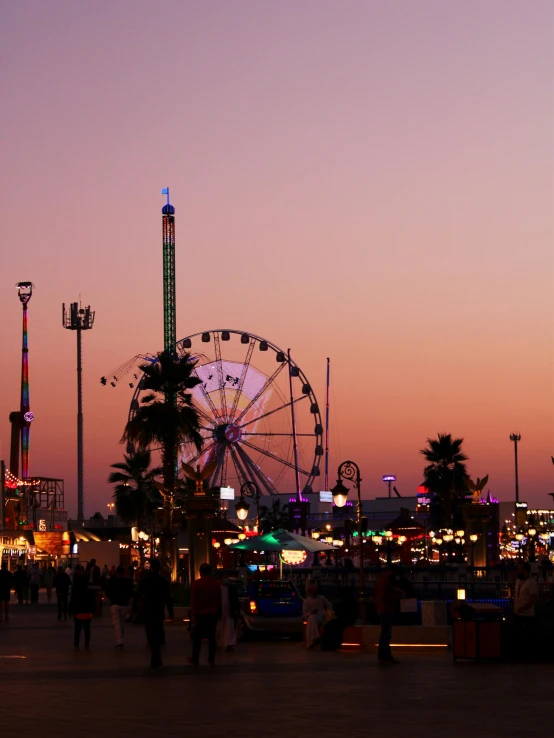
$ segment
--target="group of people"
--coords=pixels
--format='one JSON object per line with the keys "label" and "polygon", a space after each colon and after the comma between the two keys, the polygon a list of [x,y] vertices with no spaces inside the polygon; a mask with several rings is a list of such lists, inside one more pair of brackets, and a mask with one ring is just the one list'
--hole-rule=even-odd
{"label": "group of people", "polygon": [[0,616],[9,618],[9,607],[11,591],[15,591],[17,599],[19,605],[37,605],[40,587],[45,587],[48,602],[51,602],[56,572],[51,564],[47,567],[40,568],[36,562],[31,565],[18,565],[15,571],[11,572],[8,568],[7,562],[3,561],[0,570]]}

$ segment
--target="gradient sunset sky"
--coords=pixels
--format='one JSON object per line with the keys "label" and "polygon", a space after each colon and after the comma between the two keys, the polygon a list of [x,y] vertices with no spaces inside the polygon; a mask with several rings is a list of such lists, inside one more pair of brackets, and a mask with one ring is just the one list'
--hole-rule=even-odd
{"label": "gradient sunset sky", "polygon": [[513,499],[513,431],[520,432],[520,484],[522,500],[552,507],[554,435],[553,89],[554,16],[552,0],[293,1],[75,0],[20,0],[0,4],[2,115],[0,321],[3,371],[0,404],[0,456],[9,458],[9,412],[19,407],[21,311],[14,284],[25,279],[36,283],[29,317],[31,406],[36,415],[31,434],[30,473],[66,478],[66,507],[76,513],[76,404],[75,337],[61,327],[61,303],[79,299],[96,310],[96,326],[84,339],[85,376],[86,513],[107,512],[109,464],[121,459],[120,439],[131,395],[128,387],[102,388],[98,378],[135,354],[160,350],[163,344],[162,303],[161,188],[169,185],[176,210],[178,338],[203,330],[227,327],[254,332],[291,351],[324,404],[325,357],[332,358],[331,469],[348,457],[361,465],[365,498],[385,494],[381,475],[395,472],[402,494],[413,494],[422,477],[421,447],[440,430],[463,438],[472,477],[490,475],[490,491],[502,500]]}

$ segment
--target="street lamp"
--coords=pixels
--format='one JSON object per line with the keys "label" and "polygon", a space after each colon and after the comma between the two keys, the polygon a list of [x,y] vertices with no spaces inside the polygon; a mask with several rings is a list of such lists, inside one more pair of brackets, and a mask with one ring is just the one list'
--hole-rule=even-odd
{"label": "street lamp", "polygon": [[358,539],[358,543],[360,562],[360,594],[363,596],[365,588],[365,577],[363,557],[362,514],[361,491],[361,479],[360,470],[357,464],[349,460],[340,464],[338,468],[338,473],[337,484],[332,491],[335,499],[335,491],[337,491],[336,497],[344,494],[345,487],[342,482],[342,478],[352,481],[354,489],[356,489],[358,498],[357,509]]}
{"label": "street lamp", "polygon": [[[514,449],[515,471],[515,498],[516,508],[519,501],[519,490],[518,467],[518,454],[517,447],[518,443],[521,439],[521,434],[515,433],[510,434],[510,439],[514,444]],[[516,517],[517,515],[517,508],[516,510]]]}
{"label": "street lamp", "polygon": [[382,481],[388,484],[388,498],[391,498],[391,488],[392,482],[396,482],[396,475],[383,475],[382,477]]}
{"label": "street lamp", "polygon": [[522,532],[518,532],[515,536],[515,537],[518,542],[518,554],[519,558],[523,558],[522,553],[522,540],[523,542],[525,536]]}
{"label": "street lamp", "polygon": [[259,534],[260,502],[260,493],[256,484],[251,481],[245,481],[241,486],[240,491],[241,495],[239,501],[235,506],[235,509],[240,520],[245,520],[248,513],[249,506],[244,499],[245,495],[254,499],[256,506],[256,530]]}

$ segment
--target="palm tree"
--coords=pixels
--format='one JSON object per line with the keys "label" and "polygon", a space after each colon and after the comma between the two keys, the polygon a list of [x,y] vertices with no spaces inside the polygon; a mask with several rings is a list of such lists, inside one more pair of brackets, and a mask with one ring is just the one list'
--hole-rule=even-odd
{"label": "palm tree", "polygon": [[[155,511],[162,501],[161,495],[153,483],[155,476],[161,473],[161,468],[150,468],[151,460],[151,451],[139,451],[132,455],[124,455],[124,461],[112,464],[111,468],[117,470],[110,473],[108,482],[115,485],[113,494],[117,515],[124,523],[135,524],[139,531],[149,529],[152,533]],[[139,539],[139,554],[141,566],[144,566],[144,545],[142,539]]]}
{"label": "palm tree", "polygon": [[424,472],[424,484],[431,496],[430,517],[430,523],[434,528],[449,527],[454,528],[461,523],[459,505],[464,502],[468,493],[466,464],[467,458],[462,451],[463,439],[453,439],[451,434],[439,434],[437,439],[427,439],[428,447],[420,451],[427,462]]}
{"label": "palm tree", "polygon": [[189,391],[202,382],[194,373],[197,362],[187,353],[179,356],[167,351],[159,353],[157,362],[144,364],[140,368],[143,373],[142,388],[148,392],[141,400],[141,405],[133,417],[128,421],[121,442],[130,442],[136,445],[139,451],[159,447],[162,461],[164,512],[164,534],[170,537],[172,525],[172,504],[177,481],[177,459],[179,446],[185,443],[192,443],[199,452],[203,444],[198,410],[193,403],[192,396]]}
{"label": "palm tree", "polygon": [[281,507],[281,503],[280,499],[273,498],[271,508],[264,505],[260,507],[259,526],[259,533],[267,533],[273,530],[286,529],[289,527],[289,522],[288,505],[286,504]]}

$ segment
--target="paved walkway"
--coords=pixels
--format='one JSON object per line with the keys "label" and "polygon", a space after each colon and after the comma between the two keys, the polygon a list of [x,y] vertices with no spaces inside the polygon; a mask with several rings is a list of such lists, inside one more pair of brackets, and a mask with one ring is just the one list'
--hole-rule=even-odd
{"label": "paved walkway", "polygon": [[167,736],[282,738],[286,736],[365,736],[471,738],[522,736],[533,738],[551,734],[554,711],[552,688],[554,665],[529,666],[453,664],[448,653],[397,654],[403,663],[393,667],[379,668],[372,653],[308,653],[299,642],[280,641],[240,644],[235,654],[221,654],[215,670],[203,665],[197,671],[183,665],[190,646],[185,628],[168,628],[164,669],[153,673],[147,668],[149,657],[141,627],[128,627],[124,651],[115,650],[108,614],[92,623],[91,651],[72,649],[72,621],[58,623],[52,608],[12,607],[11,623],[0,623],[0,676],[3,685],[0,706],[0,729],[3,736],[43,738],[70,736],[93,738],[161,738]]}

